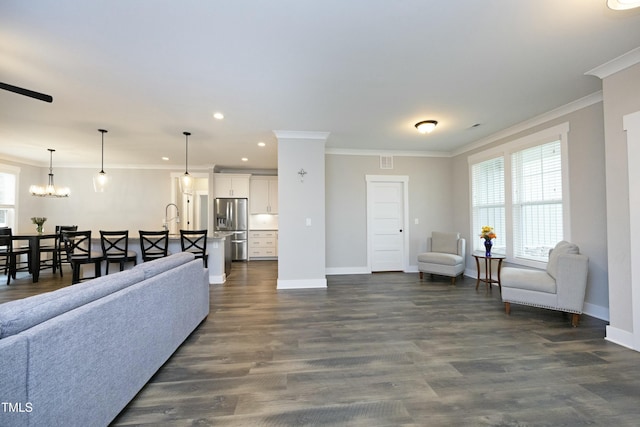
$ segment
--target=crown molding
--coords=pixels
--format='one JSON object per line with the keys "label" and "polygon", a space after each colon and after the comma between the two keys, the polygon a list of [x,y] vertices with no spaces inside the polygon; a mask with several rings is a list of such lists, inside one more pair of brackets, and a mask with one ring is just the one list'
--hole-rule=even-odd
{"label": "crown molding", "polygon": [[273,132],[278,140],[283,139],[302,139],[321,140],[326,141],[330,134],[330,132],[324,132],[302,131],[273,130]]}
{"label": "crown molding", "polygon": [[451,156],[456,156],[492,143],[496,141],[516,134],[520,132],[528,130],[534,127],[548,122],[600,102],[603,100],[602,90],[592,94],[550,111],[493,134],[453,151]]}
{"label": "crown molding", "polygon": [[592,75],[603,79],[634,65],[640,63],[640,46],[624,54],[586,72],[585,75]]}
{"label": "crown molding", "polygon": [[325,148],[325,154],[358,156],[385,156],[408,157],[451,157],[451,153],[447,152],[427,151],[412,151],[390,150],[357,149]]}

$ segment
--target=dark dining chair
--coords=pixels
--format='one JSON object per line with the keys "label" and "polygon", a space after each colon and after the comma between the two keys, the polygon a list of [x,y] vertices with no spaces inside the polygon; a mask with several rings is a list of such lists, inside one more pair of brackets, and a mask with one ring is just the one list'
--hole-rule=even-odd
{"label": "dark dining chair", "polygon": [[126,263],[131,261],[135,266],[137,263],[137,252],[128,249],[128,230],[120,231],[108,231],[100,230],[101,240],[101,245],[104,258],[106,262],[106,274],[109,274],[109,263],[118,263],[121,271],[123,271]]}
{"label": "dark dining chair", "polygon": [[141,253],[142,258],[144,262],[168,256],[168,230],[158,231],[147,231],[139,230]]}
{"label": "dark dining chair", "polygon": [[77,225],[65,226],[56,225],[56,244],[55,242],[56,249],[56,253],[57,267],[60,273],[60,277],[63,277],[63,273],[62,264],[65,263],[70,264],[70,261],[67,257],[64,245],[62,234],[63,231],[77,231],[78,227]]}
{"label": "dark dining chair", "polygon": [[195,258],[199,258],[203,260],[204,267],[207,268],[208,254],[206,249],[207,237],[207,230],[180,230],[181,240],[181,248],[183,252],[189,252],[194,254]]}
{"label": "dark dining chair", "polygon": [[13,242],[12,229],[9,227],[0,227],[0,257],[5,257],[4,269],[4,273],[7,277],[7,282],[5,283],[9,286],[11,278],[16,278],[16,272],[18,269],[18,257],[22,255],[27,255],[27,269],[31,269],[31,253],[29,248],[13,248]]}
{"label": "dark dining chair", "polygon": [[[101,276],[101,263],[104,259],[103,254],[91,250],[91,230],[87,231],[62,231],[62,235],[67,259],[70,261],[73,273],[72,284],[76,284],[83,280],[87,280]],[[81,267],[87,264],[94,264],[94,268],[95,272],[93,277],[80,277]]]}

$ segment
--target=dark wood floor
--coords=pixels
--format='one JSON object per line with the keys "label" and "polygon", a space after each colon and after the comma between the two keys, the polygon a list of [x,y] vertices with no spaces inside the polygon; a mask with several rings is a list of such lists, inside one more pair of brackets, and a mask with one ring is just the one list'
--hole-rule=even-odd
{"label": "dark wood floor", "polygon": [[[579,328],[571,328],[569,317],[557,312],[513,305],[511,317],[505,315],[498,291],[475,290],[475,280],[466,279],[451,287],[447,278],[429,277],[420,282],[417,274],[387,273],[368,275],[328,276],[328,290],[276,290],[277,263],[266,261],[235,264],[228,283],[211,287],[211,313],[205,322],[196,330],[115,421],[114,426],[498,426],[640,426],[640,353],[604,341],[605,322],[583,315]],[[41,284],[32,285],[26,277],[9,288],[0,285],[0,302],[65,284],[45,273]]]}

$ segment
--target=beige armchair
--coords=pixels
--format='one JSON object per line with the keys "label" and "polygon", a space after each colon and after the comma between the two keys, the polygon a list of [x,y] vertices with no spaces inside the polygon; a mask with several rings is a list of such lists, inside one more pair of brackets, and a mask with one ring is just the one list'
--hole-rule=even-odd
{"label": "beige armchair", "polygon": [[427,273],[451,277],[451,283],[455,286],[455,279],[465,271],[465,258],[466,242],[464,238],[461,238],[459,233],[443,232],[432,232],[432,236],[428,238],[427,245],[427,252],[418,254],[418,267],[420,279],[423,279],[423,274]]}
{"label": "beige armchair", "polygon": [[511,304],[520,304],[560,311],[572,314],[572,326],[576,327],[583,309],[587,281],[588,265],[588,257],[580,254],[578,246],[562,240],[550,252],[546,271],[525,269],[512,267],[504,267],[501,271],[502,300],[505,304],[505,313],[510,314]]}

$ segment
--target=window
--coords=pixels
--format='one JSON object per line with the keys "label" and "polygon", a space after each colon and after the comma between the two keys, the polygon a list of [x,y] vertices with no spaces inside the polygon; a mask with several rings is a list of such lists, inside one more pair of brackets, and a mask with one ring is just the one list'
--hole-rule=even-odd
{"label": "window", "polygon": [[483,250],[482,241],[478,236],[482,227],[486,225],[493,226],[498,237],[494,241],[493,252],[505,254],[510,262],[539,267],[548,260],[548,252],[559,240],[569,240],[567,187],[568,182],[566,146],[569,127],[567,123],[554,127],[469,157],[470,170],[473,250]]}
{"label": "window", "polygon": [[513,241],[513,253],[514,257],[546,262],[548,257],[548,253],[563,236],[562,170],[560,140],[519,151],[512,154],[512,181]]}
{"label": "window", "polygon": [[0,165],[0,227],[8,227],[15,228],[15,214],[16,202],[17,180],[19,169],[7,166]]}
{"label": "window", "polygon": [[[472,215],[475,233],[474,236],[479,234],[481,227],[485,225],[491,225],[494,229],[496,233],[501,239],[495,241],[494,252],[504,254],[506,250],[505,240],[506,236],[505,217],[504,167],[504,161],[503,157],[498,157],[474,164],[471,169],[472,181]],[[477,238],[479,244],[474,244],[474,249],[481,249],[481,239]]]}

